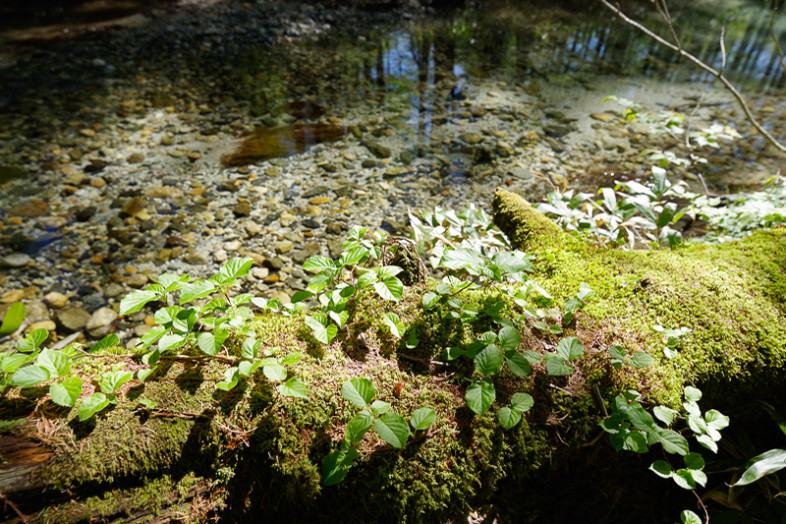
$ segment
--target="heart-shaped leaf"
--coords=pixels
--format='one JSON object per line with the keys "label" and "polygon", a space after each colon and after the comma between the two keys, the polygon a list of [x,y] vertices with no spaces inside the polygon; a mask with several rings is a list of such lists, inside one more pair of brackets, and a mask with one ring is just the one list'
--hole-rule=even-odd
{"label": "heart-shaped leaf", "polygon": [[467,389],[465,396],[468,406],[475,414],[483,414],[487,412],[497,396],[492,382],[484,381],[471,384]]}
{"label": "heart-shaped leaf", "polygon": [[497,418],[501,426],[506,429],[510,429],[515,426],[520,422],[521,418],[521,414],[519,411],[512,409],[508,407],[502,407],[498,413]]}

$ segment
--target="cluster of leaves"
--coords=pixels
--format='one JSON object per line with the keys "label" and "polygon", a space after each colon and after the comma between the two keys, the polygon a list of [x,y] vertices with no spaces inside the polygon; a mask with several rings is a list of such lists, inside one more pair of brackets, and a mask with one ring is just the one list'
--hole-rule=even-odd
{"label": "cluster of leaves", "polygon": [[[553,298],[526,275],[533,270],[531,256],[511,247],[507,238],[493,226],[491,218],[481,210],[471,207],[460,213],[439,208],[420,217],[410,216],[419,252],[428,258],[433,269],[444,276],[434,289],[424,294],[422,304],[425,310],[460,322],[465,332],[472,334],[470,343],[446,348],[443,358],[448,361],[464,358],[471,360],[474,369],[468,380],[465,399],[470,410],[477,414],[487,414],[496,400],[495,378],[506,373],[520,378],[532,374],[533,365],[543,365],[550,376],[565,376],[575,371],[569,362],[582,356],[585,350],[577,337],[566,337],[552,345],[546,342],[548,351],[521,350],[522,338],[519,326],[528,325],[549,335],[561,334],[574,321],[575,315],[594,293],[586,284],[582,284],[577,294],[564,302],[561,308],[553,306]],[[497,418],[501,426],[507,429],[514,427],[534,404],[532,396],[524,392],[517,392],[511,396],[510,404],[498,409]],[[492,286],[500,293],[495,297],[487,298],[482,305],[467,304],[459,297],[462,292]],[[495,330],[479,329],[475,326],[490,324]],[[514,305],[520,308],[518,314],[512,311]]]}
{"label": "cluster of leaves", "polygon": [[71,408],[78,404],[78,416],[80,421],[86,420],[116,401],[121,386],[133,378],[133,373],[122,369],[122,364],[109,371],[96,375],[92,380],[98,390],[79,400],[86,385],[80,377],[71,374],[72,367],[77,359],[88,357],[91,353],[107,347],[116,346],[119,341],[116,335],[109,335],[91,347],[88,352],[83,351],[80,344],[73,343],[60,350],[43,347],[50,334],[44,329],[36,329],[18,341],[15,350],[4,353],[0,359],[0,392],[11,386],[26,389],[40,387],[48,383],[49,387],[47,391],[52,401],[59,406]]}
{"label": "cluster of leaves", "polygon": [[548,195],[547,202],[539,204],[537,208],[569,231],[576,231],[604,244],[632,249],[641,247],[666,246],[673,247],[682,243],[682,233],[675,226],[691,208],[680,206],[680,202],[689,202],[697,196],[689,192],[684,182],[673,183],[668,180],[665,169],[653,165],[651,180],[644,184],[636,181],[618,182],[613,188],[605,187],[598,190],[599,199],[588,193],[577,193],[571,190],[564,192],[553,192]]}
{"label": "cluster of leaves", "polygon": [[[721,438],[720,431],[728,426],[730,419],[716,410],[712,410],[702,413],[698,403],[702,395],[701,390],[688,385],[684,390],[683,413],[665,406],[655,406],[651,415],[640,402],[641,396],[637,391],[629,390],[615,397],[612,407],[612,414],[601,423],[601,427],[609,434],[612,446],[617,450],[625,450],[643,454],[649,451],[651,446],[659,444],[667,454],[678,455],[682,458],[683,466],[676,469],[667,460],[655,460],[649,468],[660,477],[672,479],[681,488],[694,491],[697,486],[706,486],[707,477],[703,470],[705,466],[705,460],[700,453],[690,451],[689,442],[685,436],[671,428],[678,420],[684,420],[696,441],[703,447],[717,454],[718,442]],[[698,517],[691,510],[685,510],[681,517],[683,522],[695,522]]]}
{"label": "cluster of leaves", "polygon": [[690,334],[692,330],[686,327],[672,328],[665,328],[660,325],[656,325],[651,328],[661,334],[664,343],[663,350],[663,354],[669,359],[676,357],[678,353],[679,347],[684,337]]}
{"label": "cluster of leaves", "polygon": [[281,359],[275,357],[276,348],[267,349],[260,355],[261,342],[257,341],[251,323],[255,314],[248,304],[270,307],[269,300],[259,300],[247,293],[235,295],[230,292],[249,271],[253,264],[252,258],[239,257],[228,260],[212,278],[192,280],[186,275],[163,274],[152,284],[125,297],[120,304],[120,315],[126,315],[139,311],[150,302],[175,303],[174,293],[179,293],[177,304],[159,308],[154,315],[155,326],[141,337],[142,348],[147,351],[141,361],[149,367],[137,370],[137,378],[142,381],[155,372],[159,359],[164,355],[185,347],[197,347],[207,357],[224,357],[237,364],[226,368],[223,381],[216,384],[217,388],[227,391],[233,389],[241,379],[249,377],[260,368],[269,380],[280,383],[276,388],[283,396],[306,398],[306,386],[298,379],[288,375],[287,366],[294,366],[303,356],[295,352]]}
{"label": "cluster of leaves", "polygon": [[759,229],[770,228],[786,224],[786,177],[775,176],[768,180],[761,191],[757,191],[730,195],[722,197],[700,196],[693,203],[696,215],[710,224],[712,230],[701,239],[705,241],[725,241],[741,238]]}
{"label": "cluster of leaves", "polygon": [[[291,375],[287,368],[295,365],[303,356],[294,352],[281,358],[275,356],[276,348],[262,348],[262,343],[256,340],[251,323],[254,314],[247,304],[277,308],[281,305],[255,298],[248,294],[233,295],[232,289],[251,267],[252,261],[247,258],[230,259],[211,279],[192,281],[190,277],[164,274],[146,288],[129,294],[120,302],[120,313],[126,315],[139,311],[150,303],[168,304],[157,309],[154,315],[155,326],[141,337],[141,348],[145,352],[135,356],[146,366],[131,372],[123,361],[107,371],[84,380],[72,372],[72,366],[79,358],[90,358],[98,350],[118,346],[119,338],[113,333],[84,351],[79,343],[73,343],[59,350],[42,347],[50,334],[44,329],[35,330],[18,341],[15,350],[3,353],[0,359],[0,392],[11,386],[25,389],[40,387],[48,383],[48,395],[55,404],[70,408],[77,406],[79,421],[84,421],[118,401],[118,396],[123,385],[135,379],[142,383],[154,374],[161,359],[180,356],[183,351],[198,348],[203,355],[195,358],[214,359],[233,364],[224,371],[224,379],[216,384],[217,389],[230,390],[260,368],[268,380],[278,383],[277,389],[283,396],[306,398],[306,385]],[[141,399],[140,403],[148,407],[154,407],[153,401]],[[84,391],[92,392],[83,398]]]}
{"label": "cluster of leaves", "polygon": [[353,378],[342,385],[342,396],[356,408],[360,410],[349,422],[345,429],[345,437],[338,449],[333,451],[324,459],[322,469],[325,485],[334,485],[344,480],[354,460],[359,456],[357,448],[370,430],[391,446],[398,449],[404,448],[408,440],[414,433],[428,429],[434,421],[436,414],[433,408],[422,407],[414,411],[409,421],[393,410],[390,403],[374,399],[376,391],[372,382],[365,378]]}
{"label": "cluster of leaves", "polygon": [[346,324],[349,319],[348,304],[366,289],[373,289],[383,300],[396,301],[402,299],[404,286],[397,276],[403,270],[398,266],[380,264],[382,247],[387,239],[385,232],[372,232],[362,227],[352,227],[348,240],[342,244],[342,253],[336,260],[320,255],[311,256],[303,265],[303,269],[315,275],[309,280],[307,290],[295,293],[291,301],[296,304],[315,296],[323,311],[315,311],[305,317],[305,322],[315,339],[324,344],[329,344]]}

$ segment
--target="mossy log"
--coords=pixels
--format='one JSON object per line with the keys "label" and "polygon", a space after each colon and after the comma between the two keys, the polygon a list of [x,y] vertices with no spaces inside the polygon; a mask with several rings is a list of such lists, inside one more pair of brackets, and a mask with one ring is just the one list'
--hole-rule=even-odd
{"label": "mossy log", "polygon": [[[497,378],[497,401],[506,402],[517,390],[532,393],[536,405],[518,426],[506,431],[497,424],[493,412],[477,417],[467,409],[463,396],[471,365],[438,361],[445,347],[461,343],[469,335],[460,324],[423,309],[419,300],[429,283],[409,288],[400,304],[390,304],[368,297],[353,310],[348,329],[324,349],[308,337],[300,319],[266,314],[257,320],[258,338],[282,355],[296,351],[309,355],[294,370],[309,387],[309,399],[282,398],[260,372],[228,393],[215,389],[226,365],[194,355],[172,359],[146,384],[127,383],[119,403],[86,422],[78,422],[74,412],[40,400],[45,391],[8,391],[0,401],[0,491],[5,519],[12,522],[139,521],[194,520],[310,522],[438,522],[461,521],[478,507],[502,521],[638,521],[636,511],[673,520],[676,516],[653,498],[681,491],[645,471],[650,460],[614,452],[598,427],[611,398],[625,388],[639,389],[647,403],[678,407],[684,385],[696,385],[704,391],[703,409],[716,408],[738,420],[750,420],[752,401],[763,398],[781,409],[786,403],[786,229],[759,232],[743,240],[717,245],[695,245],[671,251],[619,251],[594,246],[563,232],[516,195],[499,190],[494,201],[495,221],[516,246],[536,256],[534,279],[561,304],[585,282],[597,292],[565,333],[579,337],[587,351],[570,377],[548,377],[542,368],[525,378],[504,375]],[[406,417],[424,404],[435,408],[438,422],[399,451],[368,434],[360,449],[360,457],[340,486],[323,487],[319,463],[337,445],[354,410],[340,397],[341,383],[357,375],[372,379],[378,395]],[[614,344],[651,353],[658,364],[645,370],[614,370],[606,348]],[[419,330],[420,342],[414,350],[393,338],[380,320],[385,311],[396,311],[410,328]],[[692,329],[673,360],[662,356],[663,341],[652,325]],[[122,362],[133,369],[136,359],[107,350],[82,364],[84,374]],[[559,340],[522,324],[523,347],[543,352]],[[496,292],[483,290],[467,293],[463,300],[481,303]],[[710,483],[722,485],[729,476],[711,475]],[[158,403],[150,409],[137,402],[142,398]]]}

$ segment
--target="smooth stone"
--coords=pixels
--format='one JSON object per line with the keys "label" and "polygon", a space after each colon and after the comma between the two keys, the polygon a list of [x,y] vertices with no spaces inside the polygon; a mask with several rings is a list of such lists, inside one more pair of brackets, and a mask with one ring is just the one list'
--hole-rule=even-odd
{"label": "smooth stone", "polygon": [[20,289],[15,289],[17,290],[12,290],[5,293],[0,298],[0,303],[10,303],[17,302],[23,299],[26,295],[25,291]]}
{"label": "smooth stone", "polygon": [[590,116],[592,119],[603,122],[608,122],[614,120],[615,117],[607,113],[591,113]]}
{"label": "smooth stone", "polygon": [[91,314],[79,307],[70,307],[56,312],[56,321],[59,326],[68,331],[75,332],[83,329],[91,318]]}
{"label": "smooth stone", "polygon": [[274,243],[274,248],[277,253],[282,254],[286,253],[292,250],[294,246],[293,242],[286,240],[282,240]]}
{"label": "smooth stone", "polygon": [[39,198],[28,198],[11,207],[8,211],[9,215],[28,218],[33,218],[45,215],[49,212],[49,205],[43,200]]}
{"label": "smooth stone", "polygon": [[133,153],[127,157],[127,162],[130,164],[138,164],[144,161],[145,157],[144,153],[137,152]]}
{"label": "smooth stone", "polygon": [[390,158],[392,155],[392,150],[388,147],[383,145],[378,142],[374,141],[368,141],[364,143],[366,148],[378,158]]}
{"label": "smooth stone", "polygon": [[117,314],[113,309],[106,307],[102,307],[94,312],[85,325],[89,335],[94,338],[101,338],[107,335],[112,329],[112,325],[117,318]]}
{"label": "smooth stone", "polygon": [[240,217],[248,216],[251,214],[252,208],[251,204],[247,201],[241,201],[236,204],[233,208],[233,212],[235,216]]}
{"label": "smooth stone", "polygon": [[15,268],[20,268],[26,265],[32,261],[31,257],[25,254],[21,253],[13,253],[0,258],[0,267]]}
{"label": "smooth stone", "polygon": [[226,262],[228,260],[228,256],[227,251],[223,249],[218,249],[220,250],[216,250],[213,254],[213,258],[215,262],[220,263]]}
{"label": "smooth stone", "polygon": [[184,258],[185,262],[191,265],[204,265],[208,263],[207,256],[201,253],[188,253]]}
{"label": "smooth stone", "polygon": [[56,330],[56,325],[54,321],[47,319],[48,320],[43,320],[36,322],[31,323],[25,330],[26,333],[29,333],[38,329],[44,329],[51,332]]}
{"label": "smooth stone", "polygon": [[46,294],[43,298],[44,302],[50,307],[54,309],[59,309],[64,307],[69,301],[69,297],[64,294],[59,292],[54,291]]}

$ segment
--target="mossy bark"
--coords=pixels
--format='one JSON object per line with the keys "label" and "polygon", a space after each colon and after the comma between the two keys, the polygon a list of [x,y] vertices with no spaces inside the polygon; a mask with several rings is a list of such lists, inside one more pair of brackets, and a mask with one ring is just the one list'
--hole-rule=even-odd
{"label": "mossy bark", "polygon": [[[500,190],[495,199],[496,221],[517,246],[537,256],[534,278],[560,302],[576,293],[581,282],[587,282],[597,293],[566,333],[580,338],[588,352],[570,377],[548,377],[541,368],[525,379],[504,375],[497,378],[497,401],[503,405],[516,391],[529,391],[537,403],[518,427],[502,431],[491,413],[479,417],[468,411],[462,395],[472,364],[443,365],[438,359],[445,347],[463,342],[469,333],[459,324],[420,307],[423,286],[408,289],[404,300],[394,306],[367,296],[355,311],[347,329],[331,347],[321,348],[303,331],[301,319],[267,315],[257,320],[258,339],[281,355],[297,351],[308,355],[293,372],[309,385],[309,399],[284,399],[260,372],[227,393],[215,389],[226,365],[197,359],[171,362],[143,385],[129,383],[117,404],[88,423],[79,423],[73,412],[10,390],[0,401],[0,417],[21,422],[0,425],[0,493],[16,506],[5,505],[5,519],[34,522],[165,520],[184,517],[196,522],[218,516],[229,522],[251,520],[264,513],[266,519],[295,522],[347,521],[402,522],[443,522],[463,518],[472,510],[493,502],[500,519],[525,507],[531,521],[553,521],[554,501],[543,494],[542,507],[531,497],[547,479],[571,468],[570,478],[593,478],[586,468],[603,456],[603,464],[646,471],[646,465],[613,453],[597,428],[607,402],[624,387],[635,387],[650,402],[678,406],[683,386],[691,383],[705,391],[702,408],[715,407],[734,417],[750,415],[749,402],[761,398],[784,407],[786,373],[786,230],[763,231],[741,241],[716,246],[694,246],[673,251],[625,252],[593,247],[562,232],[517,196]],[[404,450],[396,450],[370,435],[362,442],[360,458],[342,484],[327,489],[321,484],[320,461],[337,445],[354,410],[340,396],[341,383],[357,375],[372,379],[378,396],[407,418],[416,408],[426,405],[436,408],[437,422],[427,433],[415,435]],[[651,353],[658,363],[645,371],[614,371],[606,350],[611,343]],[[414,350],[394,339],[380,320],[385,311],[396,311],[421,338]],[[673,360],[663,357],[661,336],[651,329],[655,324],[692,329]],[[559,340],[520,324],[525,348],[544,351]],[[92,369],[137,361],[107,354],[89,361]],[[481,304],[495,293],[489,290],[463,294],[464,301]],[[12,447],[34,447],[34,452],[7,454]],[[158,403],[154,409],[143,408],[140,397]],[[601,516],[584,513],[588,521],[599,521]]]}

